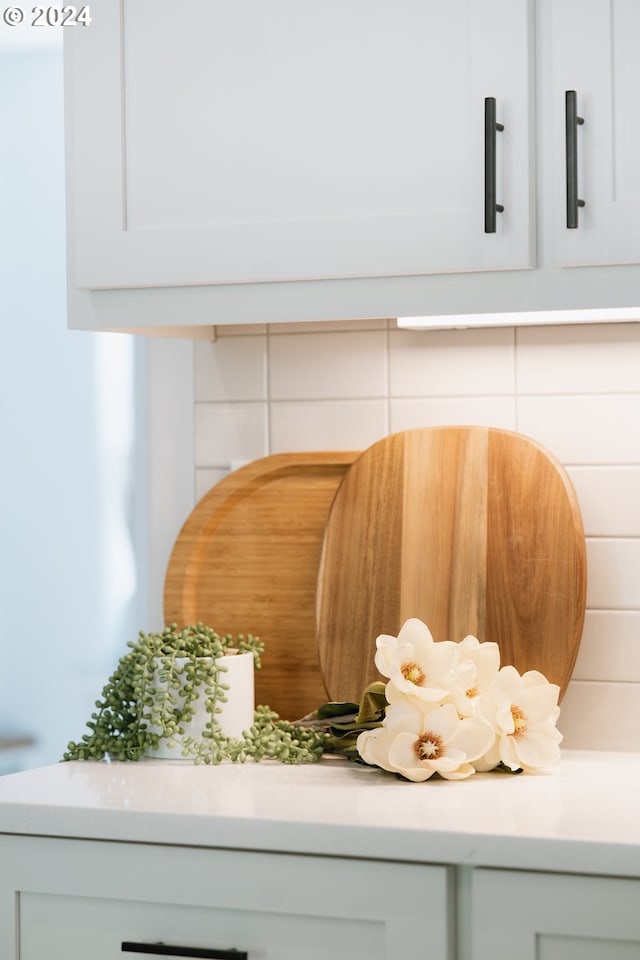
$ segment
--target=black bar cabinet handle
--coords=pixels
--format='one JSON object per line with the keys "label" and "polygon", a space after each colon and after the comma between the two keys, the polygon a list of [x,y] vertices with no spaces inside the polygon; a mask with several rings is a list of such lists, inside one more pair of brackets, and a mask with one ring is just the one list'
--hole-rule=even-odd
{"label": "black bar cabinet handle", "polygon": [[578,162],[577,147],[577,127],[584,123],[584,119],[577,114],[577,95],[575,90],[566,90],[565,95],[566,154],[566,224],[568,229],[574,229],[578,227],[578,208],[585,206],[585,201],[578,198],[578,171],[577,166]]}
{"label": "black bar cabinet handle", "polygon": [[199,958],[203,960],[248,960],[248,952],[235,949],[220,949],[180,946],[161,943],[148,943],[123,941],[121,945],[121,951],[125,952],[158,956],[165,956]]}
{"label": "black bar cabinet handle", "polygon": [[484,229],[485,233],[496,233],[496,212],[503,212],[504,207],[496,202],[496,132],[504,130],[504,126],[496,121],[496,100],[493,96],[484,99],[485,109],[485,224]]}

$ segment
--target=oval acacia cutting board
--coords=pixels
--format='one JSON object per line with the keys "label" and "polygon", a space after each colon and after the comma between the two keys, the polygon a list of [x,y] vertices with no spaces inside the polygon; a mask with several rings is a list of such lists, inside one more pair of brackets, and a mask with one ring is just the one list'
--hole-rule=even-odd
{"label": "oval acacia cutting board", "polygon": [[443,427],[407,431],[385,438],[361,454],[350,467],[334,499],[326,529],[318,578],[317,613],[319,656],[330,699],[357,701],[366,684],[379,677],[374,665],[375,639],[381,633],[396,635],[406,618],[417,617],[428,625],[435,640],[460,640],[468,634],[500,643],[502,665],[512,664],[521,672],[536,668],[565,692],[578,651],[585,611],[586,561],[582,519],[574,490],[562,466],[536,442],[516,433],[481,427]]}
{"label": "oval acacia cutting board", "polygon": [[357,456],[356,452],[276,454],[253,462],[228,475],[205,495],[190,514],[178,536],[168,564],[164,590],[165,621],[183,626],[201,620],[221,633],[258,635],[264,642],[263,667],[255,675],[256,703],[268,705],[286,719],[298,719],[328,699],[319,665],[315,633],[315,592],[323,534],[332,499],[349,465]]}

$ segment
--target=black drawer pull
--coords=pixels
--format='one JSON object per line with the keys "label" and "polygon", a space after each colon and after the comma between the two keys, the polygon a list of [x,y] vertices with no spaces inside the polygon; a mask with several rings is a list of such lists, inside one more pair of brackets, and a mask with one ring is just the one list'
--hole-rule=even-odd
{"label": "black drawer pull", "polygon": [[568,229],[574,229],[578,227],[578,208],[585,206],[585,201],[578,198],[578,161],[577,126],[584,124],[584,119],[577,114],[577,95],[575,90],[567,90],[565,94],[565,123],[566,145],[566,225]]}
{"label": "black drawer pull", "polygon": [[504,126],[496,121],[496,100],[493,96],[484,99],[485,111],[485,203],[485,220],[484,233],[496,233],[496,212],[504,212],[504,206],[496,202],[496,132],[504,130]]}
{"label": "black drawer pull", "polygon": [[167,956],[197,958],[204,960],[248,960],[248,952],[235,949],[223,949],[205,948],[170,945],[162,943],[148,943],[124,941],[121,945],[121,951],[125,952],[158,956]]}

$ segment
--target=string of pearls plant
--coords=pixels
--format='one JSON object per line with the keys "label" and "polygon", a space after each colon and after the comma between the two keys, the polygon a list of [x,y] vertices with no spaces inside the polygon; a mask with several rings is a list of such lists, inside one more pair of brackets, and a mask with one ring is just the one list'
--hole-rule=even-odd
{"label": "string of pearls plant", "polygon": [[[238,740],[224,735],[217,718],[221,703],[226,701],[225,667],[215,661],[233,649],[241,653],[253,653],[255,669],[260,669],[264,645],[258,637],[221,635],[199,622],[179,630],[174,623],[159,633],[140,633],[137,641],[128,643],[129,651],[121,659],[105,686],[87,725],[90,732],[84,734],[79,742],[70,742],[62,760],[137,760],[157,749],[161,739],[172,745],[179,744],[183,758],[192,758],[196,764],[217,764],[225,760],[237,761],[272,759],[291,764],[317,761],[322,755],[326,738],[325,733],[282,720],[268,706],[260,706],[255,710],[253,726]],[[201,737],[195,738],[186,734],[186,726],[194,714],[194,704],[201,696],[205,696],[208,719]]]}

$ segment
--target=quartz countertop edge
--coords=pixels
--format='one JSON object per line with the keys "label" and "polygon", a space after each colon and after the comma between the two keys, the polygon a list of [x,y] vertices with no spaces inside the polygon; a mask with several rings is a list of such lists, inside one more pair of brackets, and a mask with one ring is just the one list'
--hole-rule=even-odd
{"label": "quartz countertop edge", "polygon": [[566,751],[556,769],[544,774],[478,774],[465,781],[432,780],[421,784],[412,784],[371,768],[328,759],[316,764],[293,766],[272,763],[210,766],[152,761],[136,763],[62,763],[0,778],[0,833],[247,850],[591,874],[640,878],[640,754]]}

